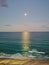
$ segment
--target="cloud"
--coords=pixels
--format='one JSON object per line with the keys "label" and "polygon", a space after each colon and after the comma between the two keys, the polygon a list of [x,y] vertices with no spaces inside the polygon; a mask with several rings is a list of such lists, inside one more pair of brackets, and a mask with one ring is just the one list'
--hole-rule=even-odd
{"label": "cloud", "polygon": [[27,24],[19,24],[15,25],[0,25],[0,31],[6,31],[13,32],[11,31],[15,32],[28,31],[49,31],[49,25],[39,25]]}
{"label": "cloud", "polygon": [[11,26],[13,26],[8,24],[3,26],[9,26],[7,27]]}
{"label": "cloud", "polygon": [[49,25],[42,25],[41,27],[45,29],[49,29]]}

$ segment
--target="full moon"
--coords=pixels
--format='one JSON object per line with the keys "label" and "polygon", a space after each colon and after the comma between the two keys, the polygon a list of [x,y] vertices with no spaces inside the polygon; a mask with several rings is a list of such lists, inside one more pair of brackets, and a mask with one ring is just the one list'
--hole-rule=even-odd
{"label": "full moon", "polygon": [[25,12],[24,16],[27,16],[27,13]]}

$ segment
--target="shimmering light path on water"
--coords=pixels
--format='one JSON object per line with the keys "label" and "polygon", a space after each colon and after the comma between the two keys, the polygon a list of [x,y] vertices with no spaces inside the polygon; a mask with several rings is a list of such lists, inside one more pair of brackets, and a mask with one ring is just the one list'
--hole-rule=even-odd
{"label": "shimmering light path on water", "polygon": [[24,51],[28,51],[29,49],[29,32],[23,32],[22,35],[22,47]]}

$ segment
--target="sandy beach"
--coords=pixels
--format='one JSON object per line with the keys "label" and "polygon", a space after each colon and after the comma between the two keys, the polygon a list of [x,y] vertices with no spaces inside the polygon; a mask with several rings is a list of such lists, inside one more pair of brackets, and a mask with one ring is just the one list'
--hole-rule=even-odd
{"label": "sandy beach", "polygon": [[49,65],[49,60],[40,60],[34,59],[36,60],[31,59],[27,59],[23,60],[19,59],[8,59],[2,58],[4,59],[0,59],[0,65]]}

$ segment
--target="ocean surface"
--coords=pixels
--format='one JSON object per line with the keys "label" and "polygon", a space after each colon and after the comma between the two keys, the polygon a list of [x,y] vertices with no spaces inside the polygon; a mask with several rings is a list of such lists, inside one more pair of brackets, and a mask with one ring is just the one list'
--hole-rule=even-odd
{"label": "ocean surface", "polygon": [[[0,58],[4,58],[4,57],[11,57],[11,58],[15,58],[16,56],[19,57],[19,58],[22,57],[24,54],[27,57],[35,58],[36,57],[36,58],[46,58],[46,59],[49,58],[49,32],[29,32],[28,36],[29,35],[29,39],[26,38],[26,39],[24,40],[25,43],[22,42],[23,41],[23,37],[22,36],[23,36],[23,32],[0,32]],[[24,49],[23,49],[23,45],[26,44],[26,47],[28,47],[28,50],[24,47]],[[25,35],[24,35],[25,36]],[[26,39],[27,39],[27,40]],[[26,41],[26,42],[25,41]],[[28,41],[28,42],[27,41]],[[27,43],[26,42],[27,42]]]}

